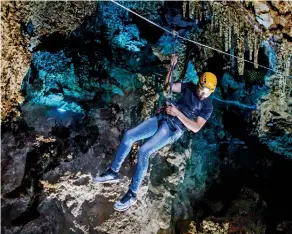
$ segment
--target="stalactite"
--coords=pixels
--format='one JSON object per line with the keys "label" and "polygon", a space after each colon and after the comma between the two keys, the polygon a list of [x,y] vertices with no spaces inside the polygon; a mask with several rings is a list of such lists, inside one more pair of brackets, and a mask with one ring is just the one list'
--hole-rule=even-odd
{"label": "stalactite", "polygon": [[198,17],[200,23],[202,20],[202,9],[201,2],[198,6],[197,4],[198,13]]}
{"label": "stalactite", "polygon": [[196,24],[200,23],[199,22],[199,17],[196,11],[194,15],[194,16]]}
{"label": "stalactite", "polygon": [[189,1],[189,12],[190,18],[196,19],[194,18],[196,18],[196,14],[195,16],[196,13],[195,8],[196,4],[195,1]]}
{"label": "stalactite", "polygon": [[289,56],[288,57],[286,61],[285,72],[286,76],[289,76],[291,71],[290,68],[291,70],[291,60],[292,56],[291,55]]}
{"label": "stalactite", "polygon": [[199,23],[201,15],[201,6],[197,3],[201,3],[200,2],[192,1],[190,1],[190,5],[192,6],[193,16],[196,21],[196,23]]}
{"label": "stalactite", "polygon": [[214,23],[215,19],[215,13],[216,15],[215,9],[213,5],[209,6],[211,7],[211,13],[210,11],[211,19],[211,29],[212,31],[215,27],[215,21]]}
{"label": "stalactite", "polygon": [[237,41],[237,43],[238,55],[236,55],[240,58],[237,60],[238,70],[239,75],[243,75],[244,73],[244,34],[245,33],[241,32]]}
{"label": "stalactite", "polygon": [[204,17],[206,17],[205,4],[205,3],[203,0],[201,3],[201,20],[207,19]]}
{"label": "stalactite", "polygon": [[284,75],[282,75],[282,98],[285,99],[286,95],[286,87],[287,77]]}
{"label": "stalactite", "polygon": [[231,67],[234,68],[235,64],[235,60],[234,62],[235,58],[233,57],[234,56],[234,49],[231,47],[230,52],[231,56],[232,54],[233,56],[231,57]]}
{"label": "stalactite", "polygon": [[[216,8],[216,12],[217,20],[216,18],[217,29],[218,27],[220,31],[221,20],[222,18],[221,19],[222,14],[222,10],[218,5]],[[222,34],[221,35],[222,37]]]}
{"label": "stalactite", "polygon": [[238,38],[239,32],[239,24],[236,20],[234,26],[234,33]]}
{"label": "stalactite", "polygon": [[206,20],[211,19],[212,15],[211,10],[211,6],[210,5],[206,3],[206,16],[205,14]]}
{"label": "stalactite", "polygon": [[232,24],[230,16],[230,12],[229,15],[229,20],[228,35],[228,46],[230,51],[232,44],[231,46],[232,38]]}
{"label": "stalactite", "polygon": [[186,10],[187,6],[187,0],[184,0],[183,3],[182,10],[183,8],[183,17],[186,18],[187,12],[187,8]]}
{"label": "stalactite", "polygon": [[282,57],[282,61],[281,66],[276,70],[284,71],[284,72],[281,76],[280,74],[279,89],[281,90],[280,97],[280,101],[282,105],[286,102],[286,98],[287,96],[286,91],[287,79],[289,75],[290,71],[290,57],[291,55],[289,53],[289,46],[287,42],[285,42],[281,44],[280,52],[281,51],[285,52],[284,53]]}
{"label": "stalactite", "polygon": [[248,44],[249,56],[249,60],[252,60],[253,46],[253,42],[254,34],[249,32],[248,35]]}
{"label": "stalactite", "polygon": [[211,24],[211,28],[212,30],[215,29],[216,25],[216,21],[215,23],[216,18],[216,14],[214,6],[212,4],[212,9]]}
{"label": "stalactite", "polygon": [[243,75],[244,73],[244,64],[245,66],[244,57],[244,45],[242,49],[243,50],[241,56],[241,68],[239,72],[239,75]]}
{"label": "stalactite", "polygon": [[284,75],[278,75],[280,76],[279,82],[280,98],[280,102],[282,106],[285,102],[286,96],[286,81],[287,77]]}
{"label": "stalactite", "polygon": [[254,67],[257,68],[258,68],[258,57],[259,45],[258,38],[255,34],[254,43],[254,62],[253,60],[254,64]]}
{"label": "stalactite", "polygon": [[229,47],[228,31],[228,28],[225,28],[224,31],[224,48],[226,53],[229,49],[228,47]]}
{"label": "stalactite", "polygon": [[217,9],[217,5],[216,4],[212,4],[213,14],[213,28],[217,28],[218,24]]}

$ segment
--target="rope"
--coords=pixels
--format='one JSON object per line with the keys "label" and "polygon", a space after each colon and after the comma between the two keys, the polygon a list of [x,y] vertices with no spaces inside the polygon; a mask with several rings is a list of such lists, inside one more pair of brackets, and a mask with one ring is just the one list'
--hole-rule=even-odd
{"label": "rope", "polygon": [[[172,98],[172,91],[173,81],[173,77],[175,68],[176,67],[172,65],[171,67],[170,82],[170,89],[168,95],[170,98],[171,100]],[[173,35],[172,48],[173,51],[171,52],[174,54],[176,54],[175,45],[177,39],[177,35],[176,31],[173,30],[172,35]]]}
{"label": "rope", "polygon": [[[190,39],[186,38],[187,37],[180,36],[178,32],[176,32],[176,37],[181,39],[195,44],[218,52],[235,58],[239,60],[242,60],[248,63],[256,65],[259,67],[266,69],[283,76],[285,77],[285,75],[279,72],[262,65],[255,63],[245,59],[239,57],[228,53],[218,49],[206,45]],[[135,12],[128,8],[122,5],[114,0],[108,0],[110,1],[124,9],[132,13],[148,22],[153,25],[163,30],[168,33],[173,35],[175,33],[167,29],[163,27],[144,17]],[[292,76],[288,76],[286,77],[290,77]]]}

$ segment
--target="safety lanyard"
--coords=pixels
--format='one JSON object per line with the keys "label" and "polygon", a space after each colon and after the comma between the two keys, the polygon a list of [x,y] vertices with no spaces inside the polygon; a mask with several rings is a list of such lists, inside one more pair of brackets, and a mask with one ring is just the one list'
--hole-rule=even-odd
{"label": "safety lanyard", "polygon": [[[171,101],[172,97],[172,93],[173,95],[172,91],[173,81],[173,76],[175,68],[175,67],[173,64],[171,67],[170,82],[170,88],[168,94],[167,93],[168,99],[170,99]],[[173,39],[172,42],[172,50],[173,54],[176,54],[175,45],[177,38],[178,33],[174,30],[172,32]]]}

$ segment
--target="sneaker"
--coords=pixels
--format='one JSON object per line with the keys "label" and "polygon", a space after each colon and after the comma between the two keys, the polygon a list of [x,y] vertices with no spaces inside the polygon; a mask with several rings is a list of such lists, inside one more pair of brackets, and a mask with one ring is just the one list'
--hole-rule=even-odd
{"label": "sneaker", "polygon": [[99,176],[97,176],[93,179],[93,183],[97,184],[102,183],[115,183],[119,182],[120,179],[118,173],[117,173],[110,168],[107,171]]}
{"label": "sneaker", "polygon": [[129,189],[127,193],[123,196],[121,200],[120,200],[114,204],[114,209],[118,211],[125,211],[129,209],[130,207],[130,206],[134,205],[137,201],[137,199],[136,194]]}

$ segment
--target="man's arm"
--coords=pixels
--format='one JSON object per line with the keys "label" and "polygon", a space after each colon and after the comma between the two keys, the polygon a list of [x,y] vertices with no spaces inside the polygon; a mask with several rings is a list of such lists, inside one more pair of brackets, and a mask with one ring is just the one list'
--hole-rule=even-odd
{"label": "man's arm", "polygon": [[170,84],[170,77],[172,70],[171,72],[171,67],[168,69],[168,73],[167,73],[163,87],[164,90],[167,91],[170,89],[169,82]]}
{"label": "man's arm", "polygon": [[203,127],[206,122],[207,121],[203,118],[199,116],[198,117],[195,121],[188,118],[181,112],[177,115],[177,117],[186,127],[187,128],[195,133],[196,133]]}
{"label": "man's arm", "polygon": [[199,117],[195,120],[192,120],[186,117],[176,106],[172,105],[173,106],[168,106],[166,109],[166,113],[170,115],[175,116],[186,126],[186,128],[196,133],[203,127],[207,120],[202,117],[198,116]]}
{"label": "man's arm", "polygon": [[[163,90],[168,91],[169,91],[170,87],[170,78],[172,70],[171,68],[176,65],[178,57],[177,55],[172,55],[171,59],[171,63],[167,73],[163,87]],[[172,90],[174,92],[181,92],[181,84],[180,82],[178,83],[173,83]]]}
{"label": "man's arm", "polygon": [[[179,83],[173,83],[172,90],[174,92],[180,93],[181,91],[181,82],[177,82]],[[170,87],[171,86],[167,85],[167,89],[164,91],[169,91]]]}

